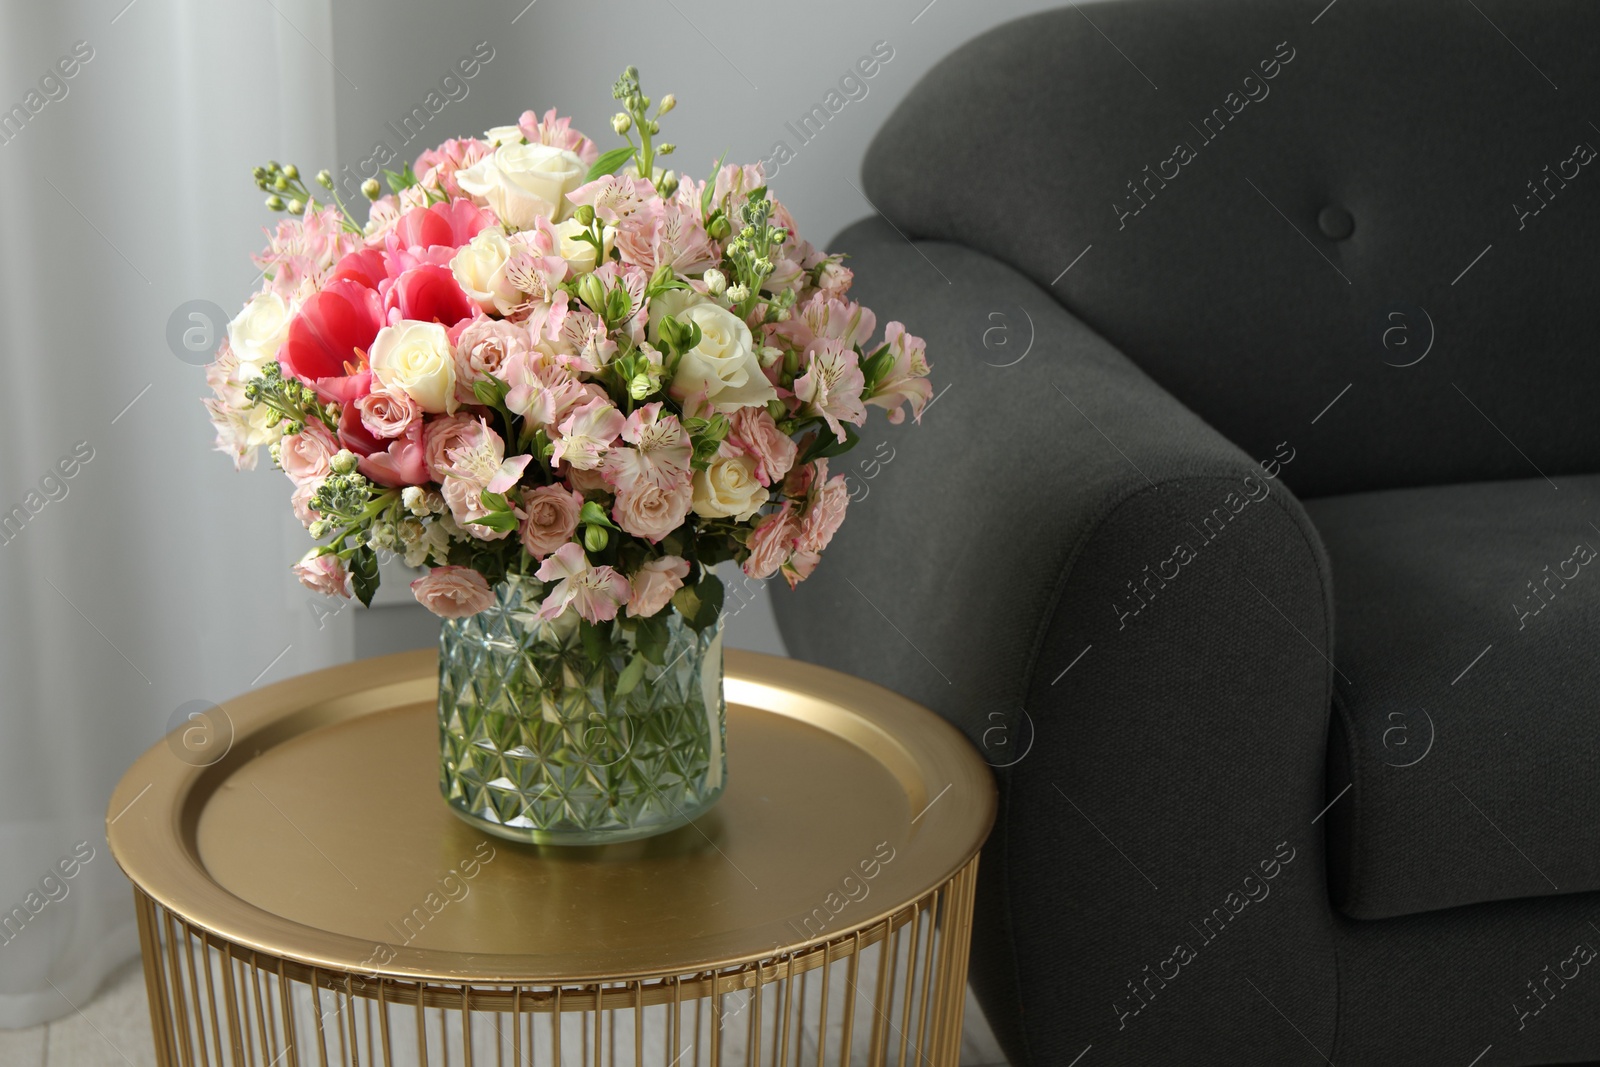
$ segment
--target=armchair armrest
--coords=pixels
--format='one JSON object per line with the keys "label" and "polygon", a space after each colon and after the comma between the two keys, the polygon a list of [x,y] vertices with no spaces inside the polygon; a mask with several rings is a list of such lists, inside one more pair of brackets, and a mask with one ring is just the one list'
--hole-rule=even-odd
{"label": "armchair armrest", "polygon": [[1302,507],[1275,476],[1295,456],[1292,440],[1258,463],[1218,434],[1033,282],[994,259],[954,243],[910,242],[879,219],[851,226],[835,244],[851,254],[861,301],[928,338],[936,397],[919,426],[872,424],[862,448],[838,461],[859,487],[847,521],[810,581],[774,602],[790,653],[874,680],[928,705],[961,728],[998,772],[1002,811],[981,867],[972,982],[1013,1065],[1068,1063],[1092,1042],[1096,1064],[1167,1062],[1178,1048],[1185,1063],[1297,1062],[1310,1051],[1275,1008],[1321,1048],[1330,1048],[1336,981],[1320,829],[1333,651],[1326,556]]}

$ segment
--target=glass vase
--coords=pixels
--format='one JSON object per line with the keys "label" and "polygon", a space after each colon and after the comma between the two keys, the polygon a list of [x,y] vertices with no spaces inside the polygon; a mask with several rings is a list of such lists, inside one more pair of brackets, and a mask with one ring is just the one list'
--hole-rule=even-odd
{"label": "glass vase", "polygon": [[457,816],[495,836],[538,844],[593,845],[637,839],[679,828],[710,808],[722,794],[726,777],[721,620],[697,632],[675,610],[662,610],[669,638],[659,664],[638,656],[633,634],[619,623],[600,623],[586,634],[572,610],[552,623],[536,618],[538,583],[514,576],[496,589],[496,604],[475,616],[443,622],[440,644],[438,709],[441,747],[441,792]]}

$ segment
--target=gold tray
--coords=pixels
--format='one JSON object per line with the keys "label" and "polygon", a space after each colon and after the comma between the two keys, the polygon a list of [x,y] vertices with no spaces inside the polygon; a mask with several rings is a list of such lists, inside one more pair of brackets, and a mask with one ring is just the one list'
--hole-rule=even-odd
{"label": "gold tray", "polygon": [[290,679],[225,704],[233,738],[226,754],[208,766],[192,766],[162,742],[130,767],[109,803],[107,835],[113,854],[141,892],[185,923],[236,945],[329,971],[454,984],[583,982],[685,975],[769,959],[874,926],[954,877],[973,860],[995,817],[995,789],[987,768],[959,732],[925,709],[876,685],[796,661],[732,650],[725,655],[729,784],[718,806],[689,826],[645,841],[599,847],[529,846],[490,838],[455,818],[439,794],[435,653],[418,652],[373,659]]}

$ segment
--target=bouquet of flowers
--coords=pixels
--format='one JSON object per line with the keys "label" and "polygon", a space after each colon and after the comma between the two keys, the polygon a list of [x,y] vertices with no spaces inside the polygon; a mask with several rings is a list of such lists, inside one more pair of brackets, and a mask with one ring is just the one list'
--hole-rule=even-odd
{"label": "bouquet of flowers", "polygon": [[293,568],[311,590],[371,600],[384,550],[430,570],[411,585],[418,600],[441,617],[461,619],[485,610],[508,575],[536,584],[543,621],[574,611],[584,622],[633,628],[674,609],[698,630],[715,621],[723,596],[713,565],[735,559],[753,579],[782,574],[791,585],[809,576],[844,517],[849,492],[827,463],[853,446],[870,405],[885,408],[892,423],[919,414],[931,395],[924,342],[892,321],[876,343],[874,313],[849,299],[852,271],[801,238],[789,213],[767,190],[760,166],[720,165],[702,182],[661,167],[675,146],[656,140],[674,96],[651,102],[630,66],[612,90],[621,107],[611,126],[625,144],[605,153],[553,110],[422,152],[413,166],[362,185],[371,207],[363,221],[347,210],[326,170],[308,186],[295,166],[270,163],[254,172],[270,209],[287,212],[257,259],[265,282],[233,321],[208,377],[218,448],[249,469],[262,445],[294,484],[291,506],[317,543]]}

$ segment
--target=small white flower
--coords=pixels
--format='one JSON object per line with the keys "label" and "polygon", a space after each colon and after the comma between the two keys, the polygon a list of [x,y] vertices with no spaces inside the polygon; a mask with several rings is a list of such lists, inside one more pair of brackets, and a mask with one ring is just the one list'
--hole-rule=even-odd
{"label": "small white flower", "polygon": [[704,272],[703,279],[709,293],[714,296],[720,296],[727,288],[727,278],[722,272],[714,267]]}

